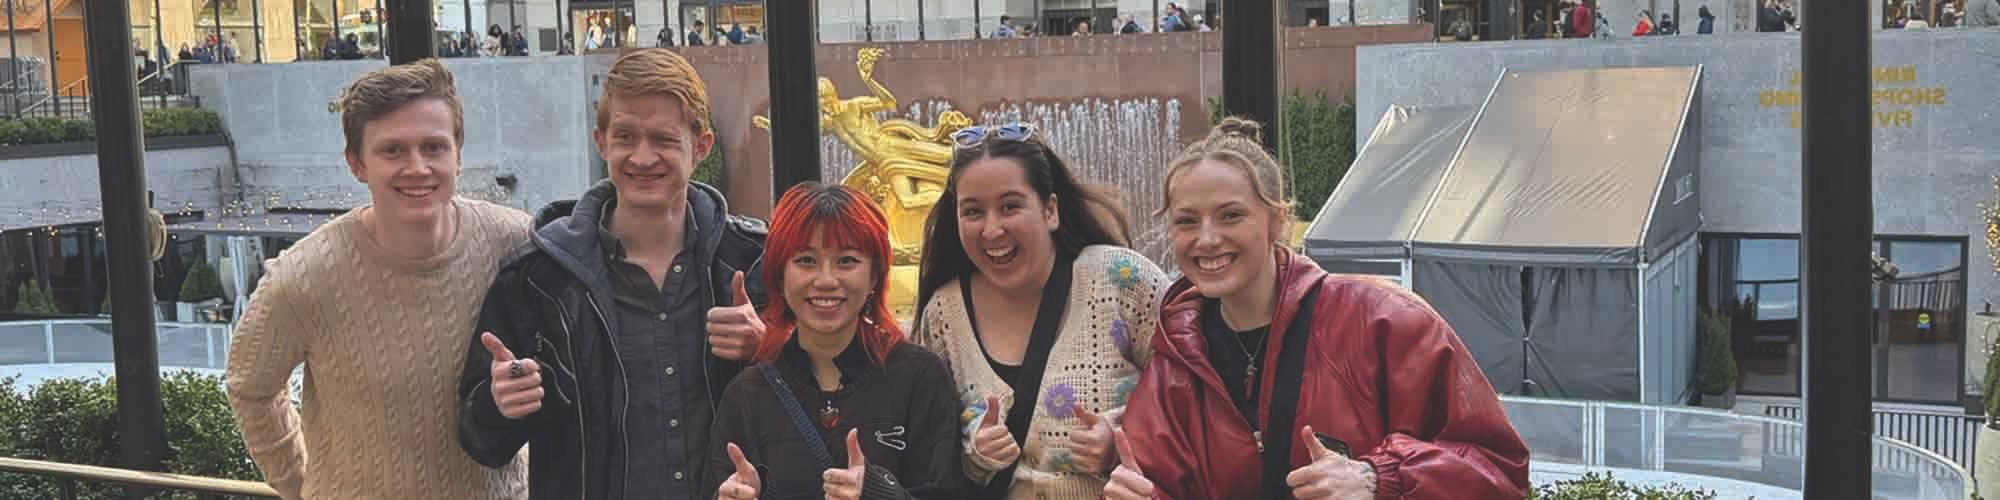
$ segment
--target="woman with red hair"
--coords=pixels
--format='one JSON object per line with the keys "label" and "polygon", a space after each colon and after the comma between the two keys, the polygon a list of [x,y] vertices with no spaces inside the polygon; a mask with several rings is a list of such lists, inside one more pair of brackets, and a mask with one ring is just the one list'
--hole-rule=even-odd
{"label": "woman with red hair", "polygon": [[878,207],[856,190],[838,185],[807,183],[789,189],[776,206],[763,258],[767,264],[763,279],[771,299],[762,317],[767,329],[755,359],[757,366],[740,374],[728,385],[716,414],[712,442],[726,445],[712,450],[704,497],[728,499],[779,498],[884,499],[961,498],[965,480],[956,462],[961,450],[956,423],[960,407],[947,369],[937,355],[907,342],[885,303],[891,253],[886,219]]}

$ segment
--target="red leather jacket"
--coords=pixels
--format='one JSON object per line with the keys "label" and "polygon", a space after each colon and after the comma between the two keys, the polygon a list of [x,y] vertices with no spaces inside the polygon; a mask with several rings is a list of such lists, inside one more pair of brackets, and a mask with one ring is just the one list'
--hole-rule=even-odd
{"label": "red leather jacket", "polygon": [[[1529,451],[1507,417],[1494,390],[1456,334],[1424,300],[1403,289],[1372,278],[1328,274],[1309,259],[1279,251],[1279,297],[1265,359],[1275,360],[1292,318],[1310,287],[1319,286],[1296,423],[1349,443],[1358,459],[1374,465],[1379,499],[1519,499],[1527,496]],[[1155,484],[1158,499],[1247,498],[1259,490],[1262,461],[1250,429],[1207,358],[1200,295],[1184,277],[1166,291],[1159,334],[1153,338],[1154,354],[1130,400],[1122,425],[1134,450],[1119,450]],[[1290,469],[1310,463],[1308,447],[1294,444]],[[1266,433],[1267,439],[1299,439],[1297,427]],[[1274,383],[1274,370],[1263,370],[1259,384],[1267,395]],[[1259,420],[1269,422],[1269,396],[1259,400]]]}

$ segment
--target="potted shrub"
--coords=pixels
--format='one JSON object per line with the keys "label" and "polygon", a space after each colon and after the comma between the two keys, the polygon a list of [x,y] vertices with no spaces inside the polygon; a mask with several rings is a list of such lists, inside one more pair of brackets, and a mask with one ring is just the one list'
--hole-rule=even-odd
{"label": "potted shrub", "polygon": [[196,307],[207,302],[220,303],[226,296],[220,282],[220,278],[215,269],[202,260],[196,260],[190,267],[181,287],[177,307],[177,320],[184,322],[196,321]]}
{"label": "potted shrub", "polygon": [[1729,410],[1734,408],[1737,376],[1737,368],[1731,347],[1731,319],[1725,315],[1705,311],[1700,314],[1699,331],[1697,339],[1698,362],[1697,367],[1697,385],[1701,395],[1701,407]]}

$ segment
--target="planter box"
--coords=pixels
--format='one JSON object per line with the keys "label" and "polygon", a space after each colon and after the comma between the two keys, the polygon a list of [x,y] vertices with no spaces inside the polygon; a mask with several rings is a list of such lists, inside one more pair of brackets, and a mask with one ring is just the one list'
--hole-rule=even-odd
{"label": "planter box", "polygon": [[[92,141],[46,144],[0,146],[0,160],[89,155],[97,154],[97,142]],[[229,144],[228,137],[220,134],[208,135],[149,137],[144,140],[147,150],[166,150],[224,146]]]}
{"label": "planter box", "polygon": [[1699,407],[1717,409],[1727,411],[1733,410],[1735,406],[1736,394],[1736,389],[1733,387],[1725,393],[1719,394],[1701,394]]}

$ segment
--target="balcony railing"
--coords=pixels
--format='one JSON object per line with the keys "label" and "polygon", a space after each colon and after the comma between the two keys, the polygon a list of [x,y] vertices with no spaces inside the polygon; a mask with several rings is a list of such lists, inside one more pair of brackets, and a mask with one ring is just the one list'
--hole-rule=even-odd
{"label": "balcony railing", "polygon": [[[1503,397],[1509,417],[1533,453],[1532,462],[1538,471],[1602,470],[1648,482],[1677,482],[1688,487],[1717,490],[1720,498],[1773,498],[1797,498],[1803,488],[1803,456],[1808,453],[1803,426],[1798,422],[1691,407],[1655,406],[1605,402]],[[1873,498],[1888,500],[1961,500],[1968,497],[1974,484],[1964,469],[1948,458],[1898,440],[1876,436],[1873,440]]]}
{"label": "balcony railing", "polygon": [[79,498],[79,485],[92,484],[130,486],[149,490],[200,493],[206,498],[280,498],[275,491],[263,483],[130,470],[114,468],[0,457],[0,472],[41,477],[55,481],[59,500],[74,500]]}
{"label": "balcony railing", "polygon": [[[1803,485],[1803,457],[1808,453],[1802,424],[1782,419],[1699,408],[1503,396],[1510,419],[1529,446],[1538,485],[1585,471],[1610,471],[1622,479],[1644,483],[1676,482],[1688,487],[1715,490],[1721,498],[1799,498]],[[109,319],[0,322],[0,365],[39,365],[52,367],[112,363]],[[1896,439],[1877,437],[1872,440],[1874,498],[1888,500],[1963,500],[1973,491],[1973,478],[1952,459]],[[0,459],[0,473],[19,473],[87,483],[117,484],[225,495],[270,496],[267,488],[218,480],[13,459]],[[160,366],[216,370],[226,367],[230,329],[225,323],[160,323]]]}

